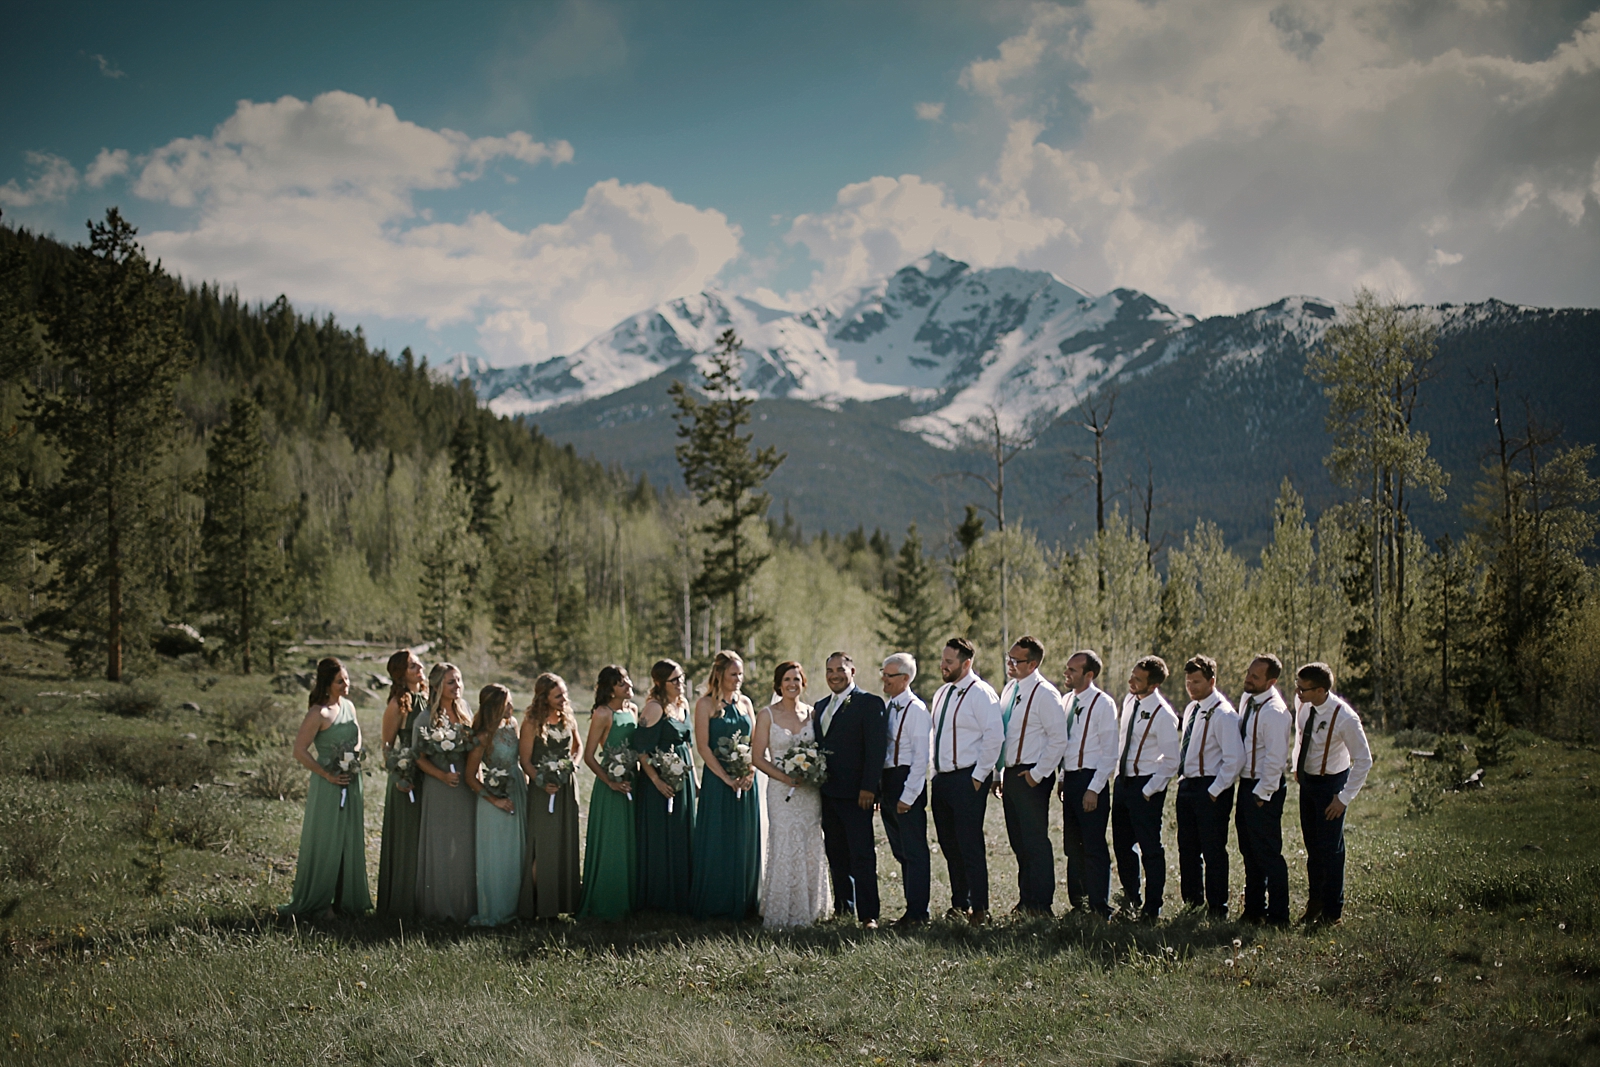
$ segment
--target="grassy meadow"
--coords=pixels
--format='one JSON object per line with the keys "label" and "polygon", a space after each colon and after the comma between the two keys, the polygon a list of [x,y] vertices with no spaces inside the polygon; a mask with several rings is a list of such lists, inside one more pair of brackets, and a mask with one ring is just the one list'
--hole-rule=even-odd
{"label": "grassy meadow", "polygon": [[[1348,902],[1344,926],[1312,932],[1263,930],[1179,912],[1170,810],[1168,918],[1157,926],[1004,918],[1017,894],[998,803],[990,803],[989,838],[996,923],[981,930],[939,921],[914,934],[870,933],[849,922],[776,936],[747,925],[652,917],[611,925],[556,921],[490,931],[354,920],[280,924],[272,909],[289,898],[301,812],[281,730],[303,703],[303,692],[276,694],[267,680],[169,666],[131,688],[69,677],[56,647],[16,632],[0,633],[0,1062],[9,1064],[328,1063],[415,1065],[531,1063],[615,1067],[696,1064],[967,1064],[1600,1063],[1600,820],[1595,817],[1600,754],[1522,735],[1477,791],[1442,794],[1390,738],[1373,738],[1378,763],[1348,822]],[[365,781],[370,881],[375,886],[383,779],[370,771]],[[883,845],[879,855],[887,919],[902,911],[897,868]],[[1305,899],[1297,820],[1285,830],[1297,914]],[[358,679],[380,669],[380,648],[335,648]],[[375,738],[381,697],[359,705],[364,729]],[[936,915],[949,897],[935,884]]]}

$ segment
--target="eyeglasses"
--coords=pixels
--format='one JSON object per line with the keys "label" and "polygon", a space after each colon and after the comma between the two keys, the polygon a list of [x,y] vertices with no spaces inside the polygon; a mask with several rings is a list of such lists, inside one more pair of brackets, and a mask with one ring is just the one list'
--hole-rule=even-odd
{"label": "eyeglasses", "polygon": [[890,679],[906,677],[905,673],[891,672],[885,670],[880,671],[882,678]]}
{"label": "eyeglasses", "polygon": [[1018,659],[1007,656],[1004,662],[1009,666],[1018,667],[1036,662],[1030,658],[1026,659]]}
{"label": "eyeglasses", "polygon": [[1296,683],[1295,690],[1298,693],[1308,693],[1321,690],[1325,687],[1318,685],[1305,685]]}

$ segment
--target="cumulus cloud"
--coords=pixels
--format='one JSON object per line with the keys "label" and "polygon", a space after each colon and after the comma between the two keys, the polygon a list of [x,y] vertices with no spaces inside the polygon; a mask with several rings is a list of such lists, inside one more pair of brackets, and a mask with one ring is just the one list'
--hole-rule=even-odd
{"label": "cumulus cloud", "polygon": [[95,159],[87,169],[84,176],[86,184],[91,188],[98,189],[111,179],[127,174],[130,168],[130,153],[124,149],[111,150],[102,148]]}
{"label": "cumulus cloud", "polygon": [[50,153],[27,151],[24,159],[37,173],[24,185],[19,185],[15,179],[8,180],[0,189],[0,206],[18,208],[29,207],[63,200],[78,188],[80,179],[77,170],[67,159]]}
{"label": "cumulus cloud", "polygon": [[915,115],[921,120],[932,122],[937,122],[941,120],[944,114],[946,106],[944,102],[920,102],[915,105]]}
{"label": "cumulus cloud", "polygon": [[[387,105],[337,91],[304,101],[290,97],[267,103],[245,102],[210,135],[175,140],[140,159],[133,192],[190,212],[191,225],[144,234],[149,249],[186,277],[224,279],[251,297],[269,298],[279,293],[350,316],[372,315],[424,322],[432,327],[469,325],[497,363],[517,362],[567,352],[641,307],[702,289],[739,251],[741,232],[719,212],[680,203],[661,187],[602,181],[563,220],[519,231],[480,211],[447,221],[417,208],[417,193],[453,189],[482,177],[492,165],[568,163],[574,151],[565,141],[542,143],[521,132],[481,138],[404,121]],[[95,165],[103,181],[116,165],[104,152]]]}
{"label": "cumulus cloud", "polygon": [[[1396,5],[1380,0],[1317,4],[1294,0],[1241,0],[1223,6],[1201,0],[1088,0],[1080,6],[1039,6],[1024,29],[960,73],[980,120],[956,126],[987,152],[971,173],[970,207],[939,191],[934,216],[948,224],[918,229],[891,207],[914,177],[878,178],[846,187],[831,213],[797,219],[789,235],[822,263],[815,284],[860,276],[860,263],[928,251],[920,242],[986,235],[974,259],[1050,269],[1090,289],[1138,286],[1190,312],[1227,312],[1302,291],[1341,299],[1363,282],[1422,300],[1478,299],[1492,295],[1551,304],[1600,303],[1600,162],[1600,11],[1562,24],[1552,8],[1533,25],[1516,5]],[[1007,131],[1002,143],[988,139],[995,125]]]}

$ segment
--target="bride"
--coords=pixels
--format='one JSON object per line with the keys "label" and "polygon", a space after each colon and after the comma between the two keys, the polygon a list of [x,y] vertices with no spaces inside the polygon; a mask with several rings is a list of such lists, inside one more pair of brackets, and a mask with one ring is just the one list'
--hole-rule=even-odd
{"label": "bride", "polygon": [[774,673],[774,692],[778,699],[758,714],[752,737],[753,763],[767,775],[768,842],[763,883],[763,922],[768,928],[811,924],[829,913],[832,903],[821,823],[820,793],[814,786],[800,785],[781,770],[780,762],[797,741],[816,741],[813,709],[798,699],[807,682],[801,664],[791,661],[779,664]]}

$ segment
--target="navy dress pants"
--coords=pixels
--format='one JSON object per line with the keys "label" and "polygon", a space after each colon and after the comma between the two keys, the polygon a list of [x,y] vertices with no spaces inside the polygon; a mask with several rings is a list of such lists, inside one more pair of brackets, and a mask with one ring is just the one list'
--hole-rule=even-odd
{"label": "navy dress pants", "polygon": [[[1158,918],[1162,906],[1166,874],[1165,853],[1160,834],[1166,796],[1165,789],[1148,798],[1142,793],[1151,776],[1120,775],[1115,783],[1112,813],[1112,837],[1119,878],[1127,908],[1141,909],[1147,918]],[[1145,891],[1141,894],[1140,875],[1142,865]]]}
{"label": "navy dress pants", "polygon": [[1282,852],[1282,832],[1281,823],[1286,792],[1281,780],[1270,801],[1260,803],[1254,792],[1258,784],[1256,779],[1240,779],[1236,806],[1235,823],[1245,874],[1243,917],[1247,920],[1287,923],[1290,917],[1287,865]]}
{"label": "navy dress pants", "polygon": [[905,917],[914,920],[928,920],[931,882],[931,860],[927,834],[927,790],[926,785],[905,813],[898,813],[897,806],[910,772],[909,767],[895,767],[884,770],[880,801],[883,825],[892,854],[901,865],[906,905]]}
{"label": "navy dress pants", "polygon": [[1055,881],[1054,855],[1048,832],[1050,802],[1055,784],[1055,775],[1051,774],[1031,787],[1023,776],[1033,768],[1032,764],[1005,768],[1003,779],[1002,799],[1008,838],[1018,864],[1019,908],[1025,911],[1049,912],[1052,906]]}
{"label": "navy dress pants", "polygon": [[1083,811],[1083,800],[1096,772],[1092,767],[1062,774],[1064,849],[1067,861],[1067,879],[1068,897],[1074,908],[1086,907],[1102,917],[1109,917],[1111,913],[1109,902],[1111,859],[1106,836],[1112,806],[1110,783],[1100,791],[1094,812]]}
{"label": "navy dress pants", "polygon": [[989,886],[984,834],[984,821],[990,779],[985,779],[981,788],[974,789],[973,768],[969,767],[935,775],[931,792],[933,815],[940,849],[945,854],[952,896],[952,907],[962,911],[989,911]]}
{"label": "navy dress pants", "polygon": [[878,920],[880,906],[878,893],[872,811],[861,809],[857,797],[843,798],[824,795],[821,803],[825,850],[833,886],[835,915],[853,913],[861,923]]}
{"label": "navy dress pants", "polygon": [[1176,803],[1181,895],[1185,905],[1205,905],[1212,916],[1226,916],[1229,902],[1229,859],[1227,847],[1228,830],[1232,814],[1234,787],[1229,787],[1213,799],[1209,791],[1214,775],[1181,779]]}
{"label": "navy dress pants", "polygon": [[1307,855],[1308,891],[1307,915],[1334,922],[1343,916],[1345,851],[1343,835],[1344,813],[1331,821],[1324,816],[1327,806],[1344,788],[1349,774],[1347,770],[1336,774],[1324,775],[1301,774],[1300,779],[1300,817]]}

